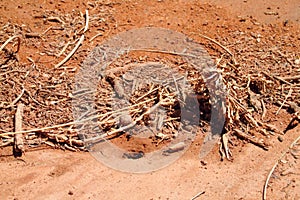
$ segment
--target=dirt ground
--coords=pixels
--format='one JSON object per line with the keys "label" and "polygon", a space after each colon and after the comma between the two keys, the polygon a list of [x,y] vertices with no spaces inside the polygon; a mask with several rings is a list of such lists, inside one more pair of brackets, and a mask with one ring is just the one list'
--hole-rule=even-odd
{"label": "dirt ground", "polygon": [[[1,45],[15,33],[21,33],[25,39],[21,44],[17,57],[20,67],[31,66],[33,62],[42,70],[53,68],[66,54],[58,55],[65,43],[57,47],[55,42],[61,39],[74,42],[65,50],[70,51],[75,45],[76,35],[71,27],[66,26],[64,33],[60,29],[44,32],[50,27],[58,27],[62,22],[56,19],[46,21],[48,16],[65,16],[61,20],[82,18],[81,22],[73,25],[79,33],[84,24],[83,14],[88,8],[92,23],[86,33],[86,39],[78,50],[64,66],[72,68],[80,65],[91,50],[111,36],[126,30],[144,27],[162,27],[183,33],[204,45],[213,59],[218,60],[223,54],[221,49],[197,35],[201,33],[215,39],[231,50],[240,64],[239,70],[244,74],[263,71],[288,76],[300,75],[300,29],[300,4],[298,0],[275,1],[233,0],[224,1],[214,0],[209,1],[177,0],[140,1],[136,0],[118,1],[100,1],[62,0],[57,2],[50,0],[36,0],[25,2],[21,0],[5,0],[0,2],[0,20],[2,28],[0,37]],[[290,144],[299,137],[300,126],[296,126],[278,139],[278,135],[271,135],[268,139],[269,147],[268,152],[248,142],[234,137],[230,146],[233,156],[231,161],[221,161],[217,145],[204,159],[199,160],[199,150],[203,140],[203,134],[198,134],[191,146],[181,158],[174,163],[160,170],[143,174],[132,174],[114,170],[99,162],[88,152],[75,152],[51,148],[45,145],[34,148],[29,148],[21,158],[15,158],[12,154],[12,146],[0,148],[0,199],[154,199],[191,199],[197,194],[203,192],[197,199],[243,199],[247,200],[262,199],[265,182],[270,171],[276,162],[281,159],[272,176],[267,189],[267,199],[300,199],[300,142],[289,149]],[[43,109],[38,116],[30,116],[30,109],[25,112],[25,119],[32,119],[24,125],[33,128],[65,123],[72,120],[68,103],[64,103],[52,108],[56,114],[45,115]],[[269,103],[267,107],[266,121],[283,131],[292,119],[292,115],[284,106],[277,115],[275,114],[279,107]],[[0,121],[0,133],[13,131],[12,113],[16,110],[8,110],[1,106]],[[16,86],[14,95],[5,91],[4,87],[0,89],[1,101],[12,102],[22,89]],[[299,104],[299,79],[296,86],[288,99]],[[68,84],[75,71],[62,73],[53,72]],[[46,40],[29,33],[44,33]],[[34,88],[29,85],[27,90],[33,92]],[[36,102],[44,101],[36,96]],[[57,88],[58,93],[65,88]],[[277,50],[282,53],[269,53]],[[13,50],[17,46],[8,46]],[[287,151],[287,156],[280,158]],[[8,66],[7,62],[0,66]],[[51,121],[43,120],[51,117]],[[92,37],[100,33],[97,38]]]}

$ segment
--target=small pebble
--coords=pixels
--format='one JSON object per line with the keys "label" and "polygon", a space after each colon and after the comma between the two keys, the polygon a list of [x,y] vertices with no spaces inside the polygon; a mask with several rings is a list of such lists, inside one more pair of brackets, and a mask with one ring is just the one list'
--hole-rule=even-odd
{"label": "small pebble", "polygon": [[281,142],[283,142],[284,138],[282,136],[278,136],[278,140]]}

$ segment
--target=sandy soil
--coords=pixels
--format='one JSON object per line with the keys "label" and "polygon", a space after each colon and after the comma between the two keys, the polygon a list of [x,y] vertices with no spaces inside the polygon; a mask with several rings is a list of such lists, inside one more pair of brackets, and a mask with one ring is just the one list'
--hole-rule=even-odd
{"label": "sandy soil", "polygon": [[[197,135],[196,139],[184,155],[173,164],[160,170],[144,174],[132,174],[116,171],[104,165],[98,161],[87,152],[74,152],[51,149],[45,146],[28,150],[22,158],[13,158],[11,147],[0,148],[0,199],[150,199],[190,199],[200,192],[205,192],[197,199],[243,199],[248,200],[261,199],[264,184],[268,174],[275,163],[295,139],[299,137],[300,127],[298,126],[283,136],[283,141],[279,142],[276,135],[270,138],[271,147],[268,152],[245,141],[236,141],[232,149],[233,161],[221,161],[217,146],[205,159],[199,160],[199,148],[203,140],[203,135]],[[217,38],[226,38],[233,32],[237,30],[255,32],[260,31],[268,41],[269,31],[263,32],[264,27],[267,30],[272,29],[272,34],[279,36],[284,35],[288,32],[299,33],[300,13],[300,4],[298,0],[276,1],[261,1],[247,0],[243,1],[231,0],[226,2],[217,0],[205,1],[182,0],[174,1],[160,0],[162,1],[96,1],[96,5],[103,8],[103,13],[110,13],[106,23],[90,29],[87,34],[87,40],[91,38],[100,31],[104,30],[103,37],[98,37],[91,43],[82,45],[80,52],[67,63],[71,66],[78,65],[95,46],[110,36],[125,30],[139,27],[154,26],[167,28],[184,33],[203,43],[194,33],[200,30],[204,34]],[[57,2],[50,0],[37,0],[26,2],[19,0],[11,1],[5,0],[0,3],[0,20],[3,24],[8,22],[27,25],[34,32],[44,32],[50,24],[42,23],[40,19],[32,17],[40,15],[45,11],[51,11],[55,10],[61,13],[71,13],[73,9],[84,13],[85,8],[94,9],[85,1],[78,0],[74,1],[65,0]],[[279,171],[286,171],[286,167],[282,167],[277,170],[268,191],[268,199],[300,199],[299,193],[299,160],[292,156],[286,163],[293,163],[293,172],[281,177]],[[51,67],[55,60],[51,55],[41,56],[35,53],[38,49],[42,49],[43,45],[28,45],[24,51],[20,51],[19,62],[28,63],[27,57],[38,60],[43,67]],[[270,106],[270,112],[267,117],[272,119],[272,123],[282,131],[290,122],[291,116],[285,109],[281,110],[279,115],[273,114],[278,110]],[[299,34],[287,39],[287,41],[295,44],[286,47],[286,52],[299,52]],[[227,45],[242,57],[244,51],[235,49],[231,44],[234,38],[228,38]],[[207,50],[214,58],[218,57],[213,48]],[[245,71],[250,70],[251,66],[245,65]],[[8,127],[0,127],[1,131]],[[1,38],[1,43],[6,40]]]}

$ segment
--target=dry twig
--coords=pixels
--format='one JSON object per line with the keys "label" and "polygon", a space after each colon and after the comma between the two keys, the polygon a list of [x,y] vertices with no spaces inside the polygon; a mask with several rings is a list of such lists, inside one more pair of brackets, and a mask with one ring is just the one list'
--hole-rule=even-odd
{"label": "dry twig", "polygon": [[245,139],[249,141],[255,145],[264,149],[264,150],[268,150],[269,149],[267,145],[265,144],[264,143],[264,142],[258,139],[254,138],[252,138],[246,134],[241,131],[237,129],[234,129],[234,131],[237,135],[239,137],[243,139]]}
{"label": "dry twig", "polygon": [[238,64],[238,63],[235,58],[233,53],[226,47],[220,44],[220,43],[213,39],[205,35],[201,34],[198,35],[201,36],[201,37],[206,39],[216,44],[222,48],[232,57],[232,61],[233,61],[235,66],[239,65]]}
{"label": "dry twig", "polygon": [[200,192],[193,197],[192,196],[191,200],[195,200],[196,199],[202,195],[205,194],[205,191],[201,191],[203,192]]}
{"label": "dry twig", "polygon": [[89,15],[88,10],[86,10],[85,15],[86,21],[85,26],[83,31],[83,35],[88,29],[89,23]]}
{"label": "dry twig", "polygon": [[59,63],[54,67],[55,69],[58,68],[68,61],[73,55],[79,47],[83,41],[84,39],[84,35],[82,35],[79,40],[75,47],[74,48],[67,56],[68,57],[66,57]]}
{"label": "dry twig", "polygon": [[18,43],[17,50],[14,52],[17,53],[19,51],[21,42],[21,37],[18,35],[16,35],[11,37],[0,47],[0,51],[2,51],[7,44],[16,38],[18,39]]}
{"label": "dry twig", "polygon": [[228,146],[228,142],[229,140],[228,136],[230,133],[230,132],[222,135],[222,137],[221,142],[222,140],[222,146],[225,152],[225,157],[226,155],[227,160],[232,160],[229,158],[233,155],[232,154]]}
{"label": "dry twig", "polygon": [[293,91],[291,87],[290,88],[290,89],[284,100],[279,108],[276,113],[277,116],[279,112],[289,97],[291,96],[292,92]]}
{"label": "dry twig", "polygon": [[290,146],[289,146],[287,151],[284,152],[276,162],[273,166],[268,175],[266,181],[264,185],[263,192],[263,200],[266,200],[267,198],[267,189],[269,181],[275,169],[284,156],[286,155],[289,149],[290,149],[300,140],[300,136],[295,140],[294,140]]}
{"label": "dry twig", "polygon": [[5,107],[6,109],[14,106],[20,99],[23,95],[25,91],[24,86],[19,96],[9,105]]}
{"label": "dry twig", "polygon": [[[18,134],[14,135],[14,153],[15,155],[19,155],[21,156],[24,151],[25,151],[23,135],[21,134]],[[15,132],[22,131],[22,127],[24,104],[20,104],[22,103],[18,104],[17,110],[15,116]]]}

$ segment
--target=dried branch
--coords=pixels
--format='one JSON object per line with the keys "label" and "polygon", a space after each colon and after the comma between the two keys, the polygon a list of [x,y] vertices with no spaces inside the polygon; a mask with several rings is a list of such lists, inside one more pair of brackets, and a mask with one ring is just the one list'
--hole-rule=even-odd
{"label": "dried branch", "polygon": [[21,37],[18,35],[14,36],[13,36],[8,39],[0,48],[0,51],[2,51],[7,44],[16,38],[18,39],[18,44],[17,49],[15,53],[17,53],[19,51],[21,42]]}
{"label": "dried branch", "polygon": [[295,75],[297,76],[282,77],[279,77],[282,79],[287,81],[294,80],[299,80],[300,79],[300,75]]}
{"label": "dried branch", "polygon": [[264,149],[264,150],[268,150],[269,149],[267,145],[263,143],[264,142],[256,138],[253,138],[244,133],[240,130],[236,129],[234,129],[234,133],[239,137],[241,138],[249,141],[255,145]]}
{"label": "dried branch", "polygon": [[68,61],[73,55],[77,50],[83,41],[84,39],[84,35],[82,35],[79,40],[75,47],[74,48],[67,56],[68,57],[64,57],[66,58],[61,61],[61,62],[54,66],[55,69],[58,68]]}
{"label": "dried branch", "polygon": [[91,42],[96,38],[100,36],[103,36],[103,33],[99,33],[97,34],[90,39],[89,42]]}
{"label": "dried branch", "polygon": [[86,21],[85,26],[83,31],[83,35],[88,29],[89,23],[89,15],[88,10],[86,10],[85,15]]}
{"label": "dried branch", "polygon": [[66,50],[70,44],[70,41],[68,41],[66,45],[65,43],[65,45],[61,51],[59,51],[61,52],[57,54],[57,57],[60,57]]}
{"label": "dried branch", "polygon": [[279,112],[289,97],[291,96],[292,92],[293,91],[291,87],[290,88],[290,89],[284,100],[279,108],[276,113],[277,116]]}
{"label": "dried branch", "polygon": [[222,48],[231,56],[235,66],[239,65],[238,64],[238,63],[235,58],[233,53],[226,47],[222,45],[217,41],[205,35],[201,34],[198,35],[201,36],[201,37],[206,39],[216,44]]}
{"label": "dried branch", "polygon": [[192,196],[191,200],[195,200],[196,199],[202,195],[205,194],[205,191],[201,191],[203,192],[200,192],[193,197]]}
{"label": "dried branch", "polygon": [[263,188],[263,200],[266,200],[267,198],[267,189],[269,181],[275,169],[284,156],[286,155],[290,148],[291,149],[300,139],[300,135],[297,139],[296,138],[284,153],[283,153],[273,166],[268,175]]}
{"label": "dried branch", "polygon": [[[22,154],[25,150],[24,143],[23,135],[21,134],[18,134],[14,135],[14,146],[13,151],[14,149],[14,155],[22,156]],[[23,116],[24,104],[20,104],[22,103],[18,104],[17,110],[15,116],[15,132],[22,131]]]}

